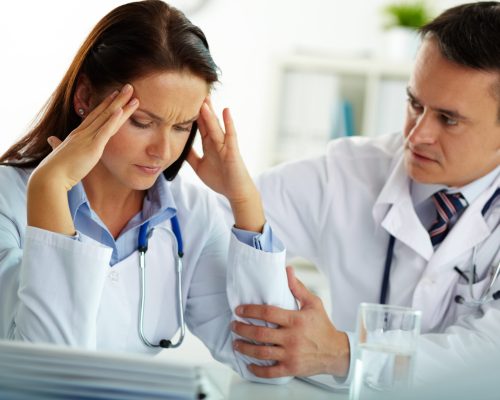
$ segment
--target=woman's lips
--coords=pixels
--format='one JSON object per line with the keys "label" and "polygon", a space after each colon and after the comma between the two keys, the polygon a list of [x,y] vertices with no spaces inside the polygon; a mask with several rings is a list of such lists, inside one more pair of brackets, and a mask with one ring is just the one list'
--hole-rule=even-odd
{"label": "woman's lips", "polygon": [[154,175],[160,172],[161,171],[161,167],[153,167],[141,165],[135,165],[136,167],[144,173],[148,174],[149,175]]}

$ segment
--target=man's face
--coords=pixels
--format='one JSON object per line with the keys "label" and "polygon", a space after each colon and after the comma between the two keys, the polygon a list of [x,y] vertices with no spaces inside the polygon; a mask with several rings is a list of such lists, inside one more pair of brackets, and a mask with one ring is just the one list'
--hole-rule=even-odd
{"label": "man's face", "polygon": [[474,70],[451,62],[443,57],[435,40],[431,38],[424,40],[417,56],[415,65],[408,87],[408,103],[404,130],[405,144],[405,167],[410,177],[417,182],[439,184],[458,187],[465,185],[488,173],[500,164],[500,123],[498,119],[499,101],[495,96],[495,91],[500,81],[500,73]]}

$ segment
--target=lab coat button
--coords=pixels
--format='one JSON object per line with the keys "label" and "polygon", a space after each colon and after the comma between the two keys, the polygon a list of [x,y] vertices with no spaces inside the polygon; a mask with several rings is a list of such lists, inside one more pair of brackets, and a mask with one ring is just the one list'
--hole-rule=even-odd
{"label": "lab coat button", "polygon": [[115,283],[119,281],[119,273],[115,271],[111,271],[108,276],[111,281],[111,282]]}

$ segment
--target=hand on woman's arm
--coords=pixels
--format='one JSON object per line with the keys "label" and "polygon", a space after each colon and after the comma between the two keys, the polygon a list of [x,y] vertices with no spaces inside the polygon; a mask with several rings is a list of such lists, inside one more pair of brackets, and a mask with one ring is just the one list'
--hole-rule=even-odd
{"label": "hand on woman's arm", "polygon": [[87,175],[98,162],[108,141],[138,107],[138,99],[132,99],[133,89],[130,85],[125,85],[120,92],[116,91],[108,97],[87,116],[80,126],[70,133],[65,140],[61,141],[53,136],[48,139],[53,150],[40,164],[33,172],[28,183],[27,193],[28,225],[58,233],[69,235],[75,234],[75,229],[68,205],[67,192]]}
{"label": "hand on woman's arm", "polygon": [[288,285],[293,294],[300,304],[300,310],[287,310],[271,305],[242,305],[236,309],[237,315],[250,321],[259,320],[277,325],[278,329],[235,321],[232,328],[239,338],[235,340],[234,347],[237,352],[261,360],[275,360],[275,365],[265,366],[253,364],[248,367],[252,373],[259,377],[266,378],[274,378],[288,376],[307,376],[319,374],[330,374],[342,379],[347,376],[350,366],[350,344],[347,334],[336,329],[330,320],[319,297],[310,292],[296,277],[292,268],[287,266]]}
{"label": "hand on woman's arm", "polygon": [[214,112],[209,99],[207,99],[201,107],[198,123],[202,140],[203,154],[200,158],[192,148],[187,160],[196,173],[205,184],[215,191],[225,196],[230,203],[235,220],[235,228],[256,232],[262,232],[265,220],[261,199],[257,189],[246,168],[239,151],[234,125],[228,108],[223,110],[224,131],[220,125]]}

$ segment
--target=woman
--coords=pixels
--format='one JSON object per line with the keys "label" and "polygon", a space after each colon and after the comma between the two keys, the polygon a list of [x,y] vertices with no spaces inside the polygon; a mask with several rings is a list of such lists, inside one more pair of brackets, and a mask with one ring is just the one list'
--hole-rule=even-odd
{"label": "woman", "polygon": [[[247,367],[251,359],[233,352],[230,325],[234,308],[241,303],[268,303],[294,308],[294,299],[288,291],[284,266],[284,250],[265,223],[259,195],[240,157],[229,111],[223,112],[225,133],[219,125],[208,99],[211,87],[217,80],[217,70],[209,52],[204,34],[177,10],[158,0],[148,0],[119,6],[99,22],[85,41],[33,129],[1,157],[0,176],[0,336],[20,340],[59,343],[91,349],[122,350],[143,352],[178,345],[173,335],[182,327],[183,315],[190,330],[204,342],[218,360],[229,363],[244,377],[253,378]],[[181,182],[176,176],[186,157],[203,182],[229,199],[235,220],[233,233],[227,232],[211,194]],[[191,148],[198,124],[201,131],[204,154],[201,158]],[[176,265],[184,250],[182,278],[179,287]]]}

